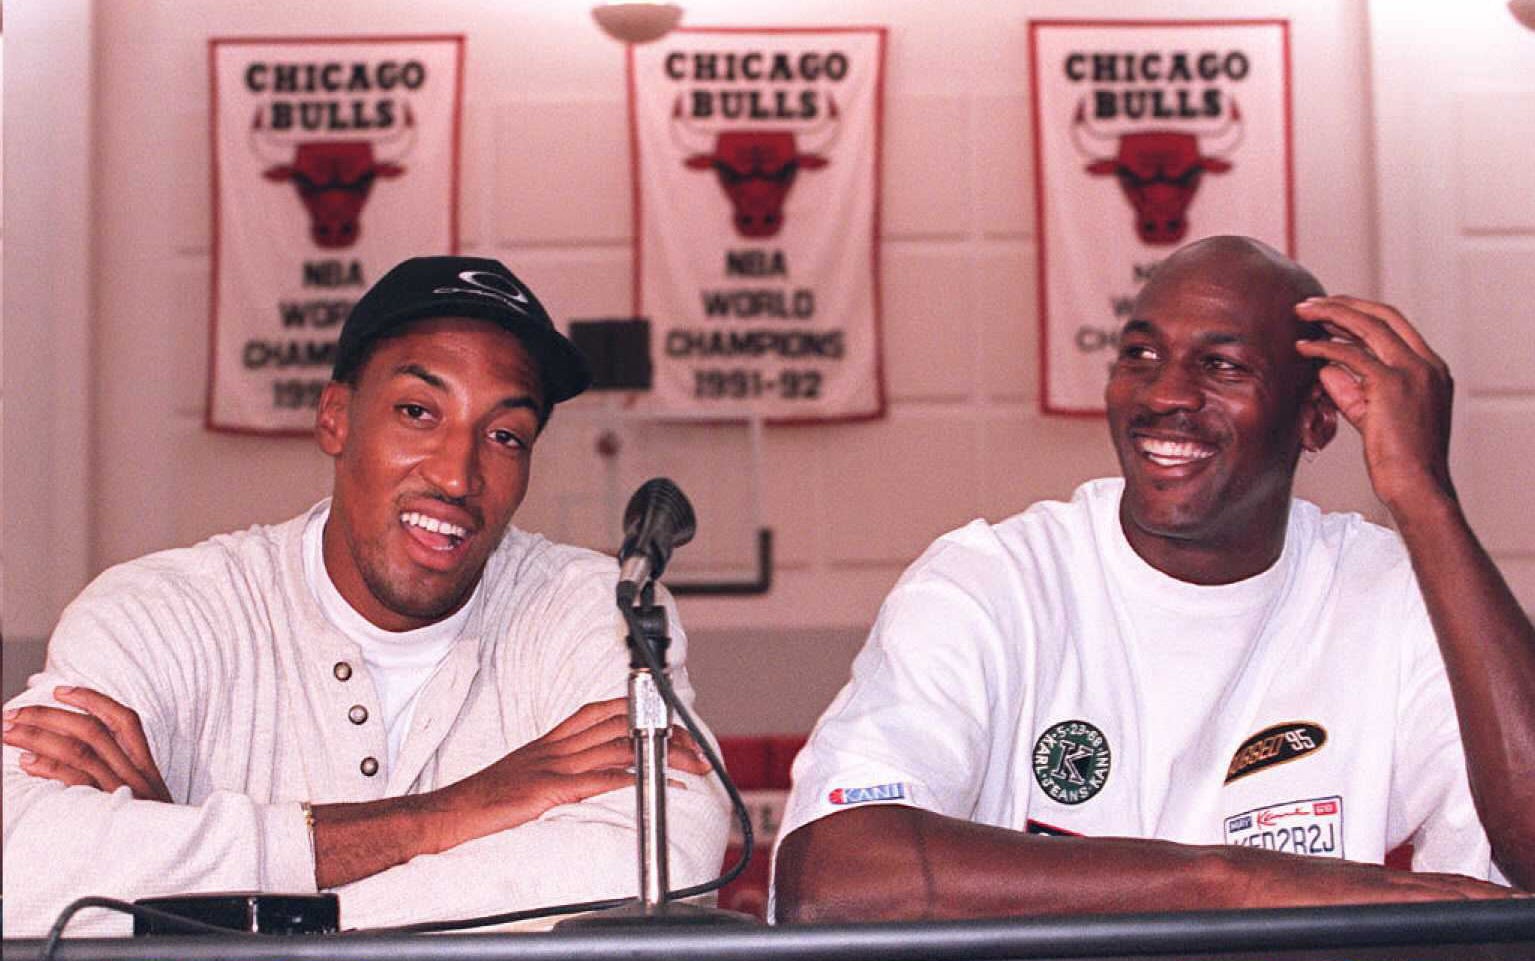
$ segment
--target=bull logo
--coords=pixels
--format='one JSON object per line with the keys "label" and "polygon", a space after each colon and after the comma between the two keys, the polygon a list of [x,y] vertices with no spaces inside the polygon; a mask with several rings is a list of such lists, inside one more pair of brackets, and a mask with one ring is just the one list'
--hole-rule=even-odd
{"label": "bull logo", "polygon": [[[1079,153],[1089,161],[1085,170],[1095,176],[1115,176],[1134,211],[1135,227],[1142,242],[1148,245],[1171,245],[1180,242],[1188,230],[1187,214],[1203,174],[1222,174],[1233,168],[1228,158],[1242,140],[1243,124],[1237,103],[1233,99],[1230,114],[1218,129],[1205,137],[1194,133],[1157,130],[1111,135],[1098,130],[1086,116],[1085,103],[1079,102],[1072,125],[1073,140]],[[1096,149],[1087,143],[1088,139],[1097,145]],[[1103,156],[1111,148],[1112,156]]]}
{"label": "bull logo", "polygon": [[800,170],[820,170],[830,162],[825,155],[841,130],[835,101],[828,98],[828,113],[817,123],[802,131],[729,130],[712,134],[695,128],[684,115],[680,97],[673,109],[672,128],[674,138],[686,156],[685,167],[698,171],[713,170],[731,205],[735,230],[742,236],[755,239],[775,236],[783,226],[785,202]]}
{"label": "bull logo", "polygon": [[407,105],[402,126],[392,131],[366,138],[338,140],[298,140],[263,130],[259,110],[251,128],[251,142],[254,152],[268,167],[262,172],[265,178],[276,183],[293,183],[310,218],[310,235],[316,245],[329,250],[353,246],[361,235],[360,216],[376,180],[400,177],[406,170],[399,162],[414,149],[416,130],[413,115]]}

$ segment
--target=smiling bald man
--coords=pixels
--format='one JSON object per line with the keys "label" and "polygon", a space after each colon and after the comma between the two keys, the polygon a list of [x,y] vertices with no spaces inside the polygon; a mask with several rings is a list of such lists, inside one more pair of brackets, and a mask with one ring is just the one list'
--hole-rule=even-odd
{"label": "smiling bald man", "polygon": [[[5,933],[41,935],[67,902],[86,894],[125,898],[212,891],[337,892],[344,926],[365,927],[469,916],[633,894],[636,817],[626,703],[626,631],[614,603],[618,566],[611,557],[556,544],[510,525],[528,489],[534,448],[554,405],[579,394],[591,380],[584,360],[528,289],[500,262],[461,256],[410,259],[387,274],[356,303],[338,338],[333,378],[320,397],[315,439],[334,464],[333,495],[286,524],[256,527],[124,564],[105,572],[65,611],[49,643],[47,666],[4,712]],[[727,834],[725,795],[695,745],[679,731],[672,741],[670,870],[679,887],[709,880],[719,867]],[[673,685],[691,703],[683,634],[671,612]],[[81,931],[125,933],[127,918],[94,911],[81,917]]]}
{"label": "smiling bald man", "polygon": [[[1473,534],[1455,500],[1448,464],[1449,371],[1400,313],[1379,303],[1326,295],[1312,274],[1256,240],[1221,236],[1189,245],[1168,258],[1145,284],[1123,329],[1106,391],[1109,431],[1124,477],[1085,483],[1068,503],[1044,502],[995,525],[980,520],[938,539],[891,591],[847,685],[821,719],[799,759],[776,854],[774,895],[778,921],[855,920],[1281,906],[1513,896],[1500,882],[1535,885],[1535,632]],[[1331,442],[1341,416],[1361,432],[1370,479],[1400,534],[1291,498],[1297,460]],[[1408,841],[1416,848],[1412,872],[1382,868],[1386,853]]]}

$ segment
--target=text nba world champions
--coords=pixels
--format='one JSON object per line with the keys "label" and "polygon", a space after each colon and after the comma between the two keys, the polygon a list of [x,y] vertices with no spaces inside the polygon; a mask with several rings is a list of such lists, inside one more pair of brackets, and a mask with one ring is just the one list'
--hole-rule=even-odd
{"label": "text nba world champions", "polygon": [[812,402],[823,398],[828,380],[847,354],[846,330],[817,324],[817,289],[802,278],[816,273],[793,261],[804,253],[781,237],[795,229],[786,205],[795,186],[837,161],[836,148],[844,119],[839,112],[838,93],[853,67],[849,55],[837,49],[728,51],[704,48],[670,53],[659,65],[663,75],[678,91],[670,122],[672,140],[684,148],[682,164],[701,178],[713,179],[729,204],[732,244],[719,252],[717,281],[697,289],[697,324],[668,329],[660,346],[665,357],[687,365],[694,400],[738,401],[768,398],[789,402]]}

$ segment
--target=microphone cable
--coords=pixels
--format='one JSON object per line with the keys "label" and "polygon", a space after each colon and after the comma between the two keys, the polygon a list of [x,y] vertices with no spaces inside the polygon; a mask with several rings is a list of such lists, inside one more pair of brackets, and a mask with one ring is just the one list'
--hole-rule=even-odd
{"label": "microphone cable", "polygon": [[65,928],[80,911],[89,908],[100,908],[185,929],[185,933],[208,933],[248,938],[275,937],[279,935],[257,933],[235,928],[231,928],[200,921],[177,914],[117,899],[98,896],[85,896],[72,901],[57,916],[38,954],[38,961],[51,961],[63,937]]}

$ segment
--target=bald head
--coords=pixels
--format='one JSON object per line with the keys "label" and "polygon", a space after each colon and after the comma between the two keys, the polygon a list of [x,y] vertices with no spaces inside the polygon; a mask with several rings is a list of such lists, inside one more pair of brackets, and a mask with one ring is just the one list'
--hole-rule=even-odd
{"label": "bald head", "polygon": [[[1215,236],[1191,243],[1179,249],[1161,263],[1141,290],[1138,300],[1161,293],[1163,287],[1191,282],[1198,286],[1204,284],[1238,290],[1251,308],[1266,321],[1300,325],[1293,311],[1294,306],[1307,298],[1325,295],[1325,290],[1312,273],[1267,245],[1248,237],[1234,236]],[[1301,337],[1312,338],[1320,336],[1321,331],[1311,324],[1303,324],[1298,332]]]}

